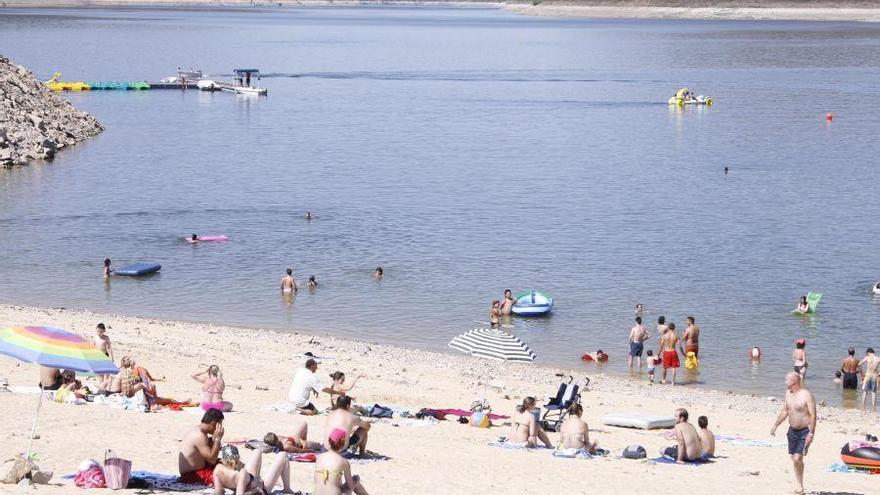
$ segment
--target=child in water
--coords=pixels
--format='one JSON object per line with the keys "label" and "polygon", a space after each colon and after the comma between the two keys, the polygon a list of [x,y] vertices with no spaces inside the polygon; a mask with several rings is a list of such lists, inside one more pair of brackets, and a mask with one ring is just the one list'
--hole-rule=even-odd
{"label": "child in water", "polygon": [[656,363],[655,358],[652,350],[648,350],[646,353],[646,358],[647,370],[649,381],[652,385],[654,382],[655,371]]}

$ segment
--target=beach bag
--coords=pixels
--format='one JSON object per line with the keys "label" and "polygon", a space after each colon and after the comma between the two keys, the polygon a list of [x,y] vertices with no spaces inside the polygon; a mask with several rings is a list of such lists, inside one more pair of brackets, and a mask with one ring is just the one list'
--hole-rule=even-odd
{"label": "beach bag", "polygon": [[392,418],[393,412],[390,408],[376,404],[374,404],[369,410],[368,416],[375,418]]}
{"label": "beach bag", "polygon": [[643,459],[647,457],[647,453],[644,447],[637,445],[628,445],[623,451],[623,457],[627,459]]}
{"label": "beach bag", "polygon": [[105,454],[104,469],[104,474],[106,481],[107,487],[114,490],[127,488],[130,477],[132,464],[130,460],[121,459],[116,455],[114,451],[108,449]]}
{"label": "beach bag", "polygon": [[94,465],[85,470],[81,470],[77,472],[74,478],[74,483],[77,487],[86,489],[99,488],[106,488],[106,480],[102,469],[99,465]]}

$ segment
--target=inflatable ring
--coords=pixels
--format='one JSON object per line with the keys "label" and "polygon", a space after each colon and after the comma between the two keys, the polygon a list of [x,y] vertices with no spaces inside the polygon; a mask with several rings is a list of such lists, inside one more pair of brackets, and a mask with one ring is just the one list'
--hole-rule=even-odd
{"label": "inflatable ring", "polygon": [[850,444],[846,443],[841,450],[841,459],[846,465],[859,468],[874,470],[880,470],[880,447],[863,446],[850,451]]}

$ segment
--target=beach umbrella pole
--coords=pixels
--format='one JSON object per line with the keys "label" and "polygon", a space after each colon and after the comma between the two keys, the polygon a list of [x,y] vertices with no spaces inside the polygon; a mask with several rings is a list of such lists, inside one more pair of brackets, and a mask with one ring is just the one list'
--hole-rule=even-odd
{"label": "beach umbrella pole", "polygon": [[26,454],[25,458],[28,460],[31,452],[32,443],[35,435],[35,430],[42,402],[43,393],[43,389],[41,384],[40,391],[38,398],[38,405],[36,409],[35,416],[33,421]]}

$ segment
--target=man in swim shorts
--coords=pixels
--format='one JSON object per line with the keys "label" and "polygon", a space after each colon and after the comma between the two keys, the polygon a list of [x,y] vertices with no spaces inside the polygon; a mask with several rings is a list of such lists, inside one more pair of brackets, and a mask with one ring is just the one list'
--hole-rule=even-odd
{"label": "man in swim shorts", "polygon": [[847,389],[856,390],[858,386],[858,375],[860,370],[859,365],[859,361],[854,356],[856,350],[852,347],[848,349],[848,356],[843,360],[840,371],[842,374],[842,388]]}
{"label": "man in swim shorts", "polygon": [[872,394],[872,410],[876,408],[876,395],[878,384],[878,368],[880,368],[880,360],[875,355],[873,348],[868,348],[866,352],[866,356],[860,361],[859,366],[865,365],[863,384],[862,388],[863,392],[862,397],[862,408],[865,408],[868,391]]}
{"label": "man in swim shorts", "polygon": [[[332,409],[328,415],[325,426],[325,431],[332,431],[336,429],[344,430],[349,437],[346,448],[354,452],[356,449],[358,455],[363,456],[366,452],[366,447],[368,439],[368,435],[371,425],[350,411],[351,399],[349,396],[343,394],[338,397]],[[325,443],[325,447],[330,448],[329,444]]]}
{"label": "man in swim shorts", "polygon": [[504,292],[504,296],[502,302],[501,311],[501,315],[508,316],[512,315],[512,308],[516,301],[513,297],[511,289],[506,289]]}
{"label": "man in swim shorts", "polygon": [[662,361],[663,373],[661,383],[666,383],[667,373],[671,368],[671,385],[674,385],[676,374],[680,364],[677,347],[680,347],[680,341],[675,331],[675,327],[674,323],[669,323],[666,331],[662,336],[660,342],[660,353]]}
{"label": "man in swim shorts", "polygon": [[789,454],[793,463],[796,485],[796,494],[804,494],[803,474],[804,470],[804,457],[813,441],[817,423],[816,404],[813,394],[802,386],[802,376],[795,372],[789,372],[785,378],[787,390],[784,405],[773,426],[770,431],[771,436],[775,436],[776,429],[787,418],[790,425],[787,434]]}
{"label": "man in swim shorts", "polygon": [[695,325],[695,321],[693,316],[688,316],[686,319],[686,328],[683,334],[682,339],[685,343],[684,355],[687,356],[687,353],[694,352],[694,355],[698,357],[699,351],[699,339],[700,331],[699,327]]}
{"label": "man in swim shorts", "polygon": [[200,484],[210,487],[214,486],[213,473],[221,446],[221,442],[224,432],[223,423],[224,415],[220,410],[210,409],[204,413],[200,424],[183,438],[179,452],[179,467],[180,479],[181,483]]}
{"label": "man in swim shorts", "polygon": [[673,459],[679,464],[687,462],[694,462],[703,459],[703,449],[699,434],[692,424],[688,423],[688,419],[689,415],[687,409],[681,408],[675,411],[676,423],[674,429],[677,444],[666,448],[661,451],[661,455],[668,458]]}
{"label": "man in swim shorts", "polygon": [[292,269],[288,268],[286,271],[286,275],[282,278],[281,283],[281,289],[283,293],[296,293],[298,290],[298,286],[296,281],[292,274]]}
{"label": "man in swim shorts", "polygon": [[631,329],[629,336],[629,340],[630,350],[628,358],[628,367],[632,370],[634,358],[637,363],[637,367],[640,372],[642,364],[642,352],[643,354],[644,343],[650,336],[645,328],[642,324],[642,318],[636,315],[635,320],[636,324]]}

